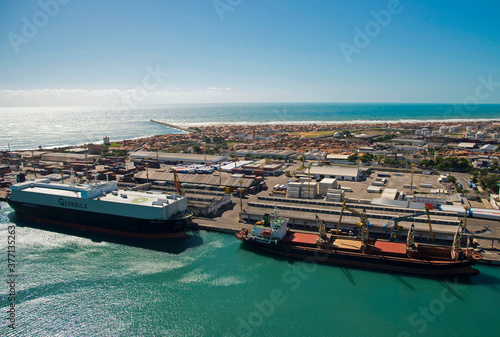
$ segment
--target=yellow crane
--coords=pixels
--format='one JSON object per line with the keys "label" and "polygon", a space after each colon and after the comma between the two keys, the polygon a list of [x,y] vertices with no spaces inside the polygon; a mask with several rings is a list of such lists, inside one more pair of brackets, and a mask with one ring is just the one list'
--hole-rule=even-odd
{"label": "yellow crane", "polygon": [[434,241],[434,237],[433,233],[429,210],[428,206],[426,206],[424,211],[417,212],[410,215],[401,216],[392,218],[389,222],[381,228],[385,229],[393,224],[390,239],[390,241],[395,242],[400,242],[400,230],[404,227],[400,225],[399,226],[398,222],[409,220],[422,215],[427,214],[427,218],[432,241]]}
{"label": "yellow crane", "polygon": [[358,222],[358,225],[361,229],[361,239],[364,245],[365,244],[366,244],[369,238],[368,228],[373,226],[369,223],[366,213],[366,212],[365,208],[362,213],[347,207],[346,202],[345,200],[344,200],[341,211],[336,233],[338,236],[340,228],[340,225],[342,221],[344,210],[347,210],[361,218],[361,220],[362,221]]}

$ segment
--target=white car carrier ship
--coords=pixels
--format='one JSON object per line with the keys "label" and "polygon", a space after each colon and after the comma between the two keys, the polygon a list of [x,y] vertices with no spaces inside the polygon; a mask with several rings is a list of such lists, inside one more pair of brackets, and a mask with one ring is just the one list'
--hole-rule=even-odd
{"label": "white car carrier ship", "polygon": [[29,220],[75,229],[106,234],[114,236],[145,239],[159,239],[188,237],[185,233],[185,225],[192,215],[187,209],[187,197],[180,195],[167,195],[133,191],[119,191],[116,182],[92,182],[88,184],[75,184],[73,177],[70,184],[54,183],[47,179],[24,181],[22,177],[21,182],[11,185],[11,194],[6,196],[7,201],[18,215]]}

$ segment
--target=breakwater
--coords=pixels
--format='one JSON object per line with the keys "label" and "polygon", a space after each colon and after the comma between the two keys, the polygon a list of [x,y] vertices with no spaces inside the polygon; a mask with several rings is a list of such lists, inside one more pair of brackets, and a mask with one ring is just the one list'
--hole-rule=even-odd
{"label": "breakwater", "polygon": [[170,128],[178,130],[189,133],[193,132],[193,130],[189,128],[186,128],[182,127],[169,123],[162,122],[151,119],[150,122],[165,126],[166,126]]}

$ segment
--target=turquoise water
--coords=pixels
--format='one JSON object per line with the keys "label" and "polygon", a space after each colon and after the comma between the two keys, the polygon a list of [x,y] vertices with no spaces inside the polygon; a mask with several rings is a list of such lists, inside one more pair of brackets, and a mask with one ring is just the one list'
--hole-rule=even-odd
{"label": "turquoise water", "polygon": [[120,140],[176,132],[180,131],[148,122],[152,119],[187,126],[206,125],[222,123],[234,123],[238,124],[253,123],[323,123],[408,121],[475,120],[487,120],[500,119],[500,104],[485,104],[474,106],[455,104],[411,104],[325,103],[254,103],[252,104],[207,104],[185,105],[151,105],[129,110],[98,107],[0,107],[0,150],[7,149],[10,144],[10,149],[32,149],[41,146],[45,148],[102,141],[104,135],[113,140]]}
{"label": "turquoise water", "polygon": [[[320,265],[264,256],[242,248],[239,242],[231,235],[203,232],[193,233],[194,238],[185,242],[179,253],[161,252],[86,239],[27,227],[16,226],[17,299],[16,303],[17,317],[15,333],[7,327],[6,320],[1,320],[0,335],[5,336],[401,336],[498,336],[500,325],[497,309],[500,298],[500,268],[478,266],[482,274],[467,282],[441,281]],[[0,269],[7,276],[7,226],[11,224],[10,207],[1,202],[0,225]],[[0,308],[2,318],[6,317],[8,304],[6,282],[2,282]]]}

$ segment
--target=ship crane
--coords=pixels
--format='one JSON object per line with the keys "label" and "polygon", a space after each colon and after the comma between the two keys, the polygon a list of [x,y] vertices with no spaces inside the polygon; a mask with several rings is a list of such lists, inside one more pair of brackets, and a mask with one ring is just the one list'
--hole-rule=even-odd
{"label": "ship crane", "polygon": [[364,209],[362,213],[347,207],[346,202],[345,200],[344,200],[337,228],[336,234],[339,235],[340,225],[342,221],[344,210],[347,210],[361,218],[361,220],[362,221],[358,222],[358,225],[361,229],[361,237],[362,243],[366,245],[368,241],[369,237],[368,228],[372,228],[372,224],[370,223],[369,222],[366,214],[366,210]]}
{"label": "ship crane", "polygon": [[434,241],[434,237],[432,227],[428,206],[426,206],[424,211],[417,212],[410,215],[401,216],[392,218],[389,222],[382,227],[384,230],[388,227],[392,226],[392,230],[389,241],[394,242],[400,242],[400,230],[404,227],[400,225],[399,226],[398,222],[410,220],[422,215],[427,215],[431,237],[432,241]]}
{"label": "ship crane", "polygon": [[322,220],[316,215],[316,221],[320,238],[318,239],[318,243],[325,241],[327,241],[327,236],[325,222]]}
{"label": "ship crane", "polygon": [[176,191],[177,194],[179,195],[183,195],[183,190],[182,190],[180,182],[178,176],[177,172],[175,170],[173,171],[174,177],[174,184]]}

